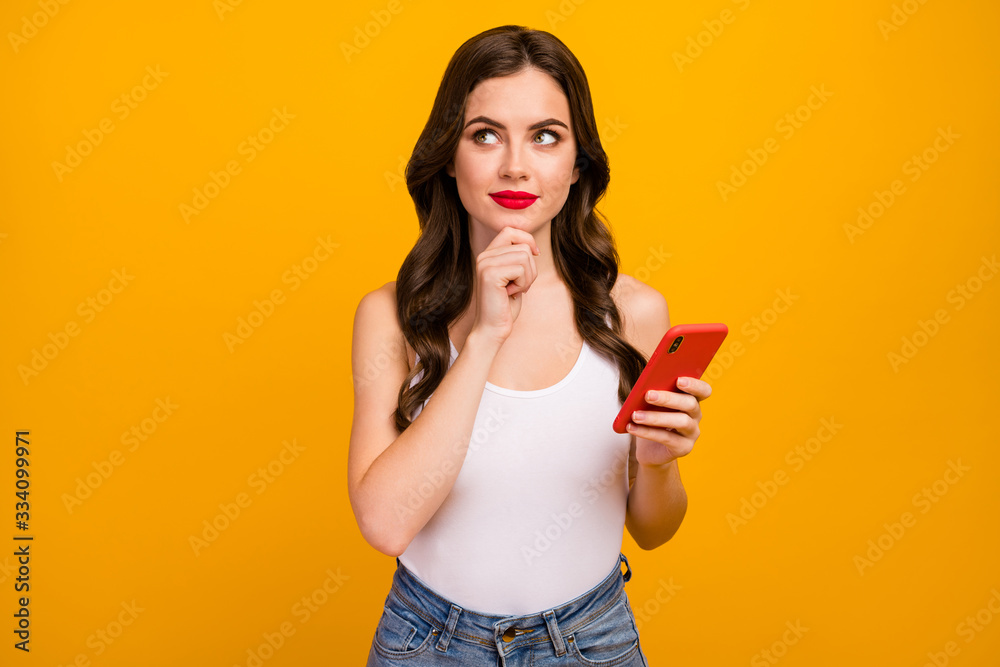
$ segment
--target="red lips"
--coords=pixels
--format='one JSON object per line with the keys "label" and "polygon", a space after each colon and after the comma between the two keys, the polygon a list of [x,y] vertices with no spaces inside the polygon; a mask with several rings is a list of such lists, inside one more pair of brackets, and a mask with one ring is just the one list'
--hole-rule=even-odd
{"label": "red lips", "polygon": [[506,190],[494,193],[490,193],[491,198],[500,205],[506,208],[515,209],[522,209],[527,207],[534,203],[538,196],[527,192]]}

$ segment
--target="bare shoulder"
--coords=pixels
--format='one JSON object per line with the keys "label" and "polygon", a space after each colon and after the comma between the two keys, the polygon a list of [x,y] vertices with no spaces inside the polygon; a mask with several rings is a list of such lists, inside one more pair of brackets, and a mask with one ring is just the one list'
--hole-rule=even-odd
{"label": "bare shoulder", "polygon": [[362,320],[366,323],[373,319],[383,320],[390,319],[396,324],[395,328],[399,329],[395,314],[396,306],[395,281],[385,284],[365,294],[360,301],[355,316],[355,322]]}
{"label": "bare shoulder", "polygon": [[[408,346],[397,319],[396,284],[393,280],[363,295],[357,307],[354,322],[353,348],[356,354],[360,351],[366,356],[373,355],[391,359],[397,367],[401,360],[405,363]],[[405,365],[404,370],[408,369],[409,365]]]}
{"label": "bare shoulder", "polygon": [[619,273],[617,280],[611,291],[611,295],[620,311],[623,319],[623,333],[627,341],[643,353],[647,359],[651,356],[657,345],[670,326],[669,309],[665,297],[655,288],[627,274]]}

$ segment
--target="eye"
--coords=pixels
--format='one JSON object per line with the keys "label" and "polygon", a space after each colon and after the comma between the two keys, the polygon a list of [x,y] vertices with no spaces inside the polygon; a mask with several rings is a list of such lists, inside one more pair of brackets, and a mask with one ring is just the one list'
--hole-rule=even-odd
{"label": "eye", "polygon": [[535,138],[537,139],[542,136],[547,134],[552,137],[552,141],[546,142],[541,142],[535,141],[536,144],[541,145],[550,145],[554,144],[558,142],[560,138],[559,134],[552,130],[542,130]]}
{"label": "eye", "polygon": [[472,136],[472,140],[476,143],[481,144],[492,144],[497,142],[495,141],[491,142],[483,141],[479,141],[479,136],[492,135],[496,140],[497,136],[496,133],[491,129],[483,127],[475,130]]}

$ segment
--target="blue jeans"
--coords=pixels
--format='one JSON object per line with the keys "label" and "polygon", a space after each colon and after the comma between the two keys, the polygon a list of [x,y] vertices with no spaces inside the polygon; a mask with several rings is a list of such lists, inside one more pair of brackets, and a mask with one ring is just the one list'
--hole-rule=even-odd
{"label": "blue jeans", "polygon": [[[397,566],[382,615],[376,628],[366,667],[398,666],[417,667],[436,665],[507,667],[582,665],[627,667],[636,666],[649,667],[640,647],[637,626],[623,585],[632,576],[626,557],[620,553],[619,561],[605,579],[591,590],[564,604],[544,611],[520,616],[492,615],[464,609],[431,590],[397,559]],[[625,562],[627,572],[621,573],[620,563]]]}

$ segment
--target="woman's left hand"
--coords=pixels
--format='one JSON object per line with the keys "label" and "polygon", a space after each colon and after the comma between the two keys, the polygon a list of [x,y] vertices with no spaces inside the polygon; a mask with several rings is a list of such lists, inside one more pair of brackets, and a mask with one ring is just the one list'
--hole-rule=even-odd
{"label": "woman's left hand", "polygon": [[632,421],[627,425],[628,432],[636,436],[636,460],[640,465],[653,466],[664,465],[691,452],[695,442],[700,435],[699,423],[702,417],[700,402],[712,394],[711,386],[705,381],[689,377],[678,378],[678,392],[656,391],[656,398],[652,398],[647,390],[646,401],[652,405],[670,408],[676,411],[647,410],[633,412]]}

